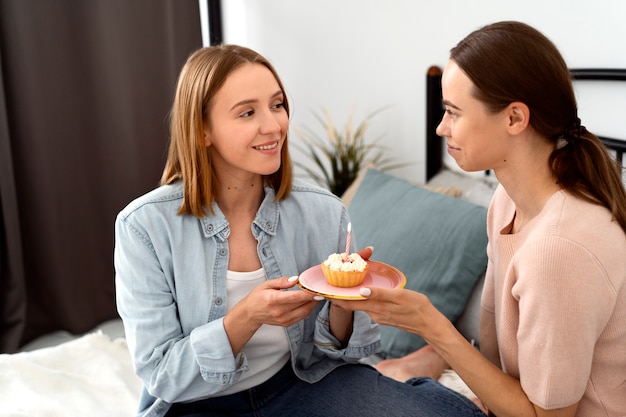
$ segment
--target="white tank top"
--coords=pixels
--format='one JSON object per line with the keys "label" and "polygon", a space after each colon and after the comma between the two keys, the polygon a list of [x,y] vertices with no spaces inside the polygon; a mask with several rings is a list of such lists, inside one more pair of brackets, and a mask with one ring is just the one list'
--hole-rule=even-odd
{"label": "white tank top", "polygon": [[[262,325],[242,349],[248,360],[249,369],[240,378],[235,384],[223,391],[218,395],[228,395],[248,389],[263,383],[279,371],[289,359],[290,355],[289,343],[285,329],[280,326]],[[241,272],[227,271],[227,311],[229,311],[254,288],[266,281],[265,270],[263,268],[250,272]]]}

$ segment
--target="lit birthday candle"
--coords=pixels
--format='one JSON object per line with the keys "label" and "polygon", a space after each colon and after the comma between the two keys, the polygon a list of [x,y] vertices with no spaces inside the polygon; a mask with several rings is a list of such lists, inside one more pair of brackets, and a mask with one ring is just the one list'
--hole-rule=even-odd
{"label": "lit birthday candle", "polygon": [[345,255],[344,257],[347,262],[349,259],[349,254],[351,242],[351,223],[348,223],[347,230],[347,238],[346,242]]}

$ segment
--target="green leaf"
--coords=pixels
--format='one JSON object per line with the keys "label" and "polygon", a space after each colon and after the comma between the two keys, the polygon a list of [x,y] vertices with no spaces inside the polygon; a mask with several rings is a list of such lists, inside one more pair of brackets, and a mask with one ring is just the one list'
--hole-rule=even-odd
{"label": "green leaf", "polygon": [[381,112],[384,107],[368,114],[354,129],[353,120],[353,113],[351,113],[341,132],[335,125],[328,110],[323,111],[324,115],[317,113],[313,115],[323,129],[323,133],[319,133],[309,127],[294,130],[302,140],[302,145],[294,142],[294,147],[310,157],[314,163],[312,167],[307,164],[296,162],[299,167],[318,184],[327,188],[340,197],[356,178],[361,168],[370,163],[380,170],[386,171],[408,165],[408,163],[396,163],[390,158],[384,155],[386,148],[378,144],[377,141],[366,142],[366,133],[372,117]]}

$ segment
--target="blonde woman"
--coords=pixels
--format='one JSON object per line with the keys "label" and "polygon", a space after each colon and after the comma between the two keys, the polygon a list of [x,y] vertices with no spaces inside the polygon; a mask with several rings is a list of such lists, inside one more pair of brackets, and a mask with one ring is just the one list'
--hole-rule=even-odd
{"label": "blonde woman", "polygon": [[[288,147],[289,104],[283,85],[271,64],[256,52],[244,47],[228,45],[201,49],[191,55],[181,72],[171,115],[171,144],[160,187],[130,203],[116,219],[115,263],[118,311],[123,321],[135,369],[145,386],[139,407],[140,416],[377,416],[404,416],[416,413],[442,417],[435,409],[441,405],[430,390],[395,381],[358,362],[381,348],[378,328],[364,312],[353,313],[296,288],[297,274],[323,261],[329,254],[344,251],[349,217],[339,198],[317,187],[294,181]],[[449,398],[461,415],[480,415],[478,409],[465,398],[453,393]]]}

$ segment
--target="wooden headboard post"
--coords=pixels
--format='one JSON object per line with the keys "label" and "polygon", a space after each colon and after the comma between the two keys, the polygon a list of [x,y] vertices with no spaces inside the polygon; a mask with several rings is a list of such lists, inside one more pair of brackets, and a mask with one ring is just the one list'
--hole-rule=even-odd
{"label": "wooden headboard post", "polygon": [[426,116],[426,182],[439,172],[442,166],[442,148],[443,150],[442,138],[436,134],[436,129],[442,119],[444,112],[444,108],[442,104],[441,80],[442,70],[439,66],[431,66],[427,71]]}

